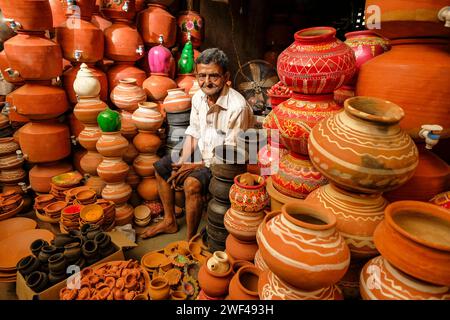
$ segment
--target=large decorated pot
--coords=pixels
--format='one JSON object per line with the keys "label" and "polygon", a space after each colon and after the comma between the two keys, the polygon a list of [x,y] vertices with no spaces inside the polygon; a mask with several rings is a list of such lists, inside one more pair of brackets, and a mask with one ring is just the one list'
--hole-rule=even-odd
{"label": "large decorated pot", "polygon": [[81,146],[89,151],[97,151],[96,146],[96,144],[99,139],[102,135],[102,133],[100,129],[97,125],[90,124],[86,124],[84,129],[82,130],[78,136],[78,140]]}
{"label": "large decorated pot", "polygon": [[163,5],[155,4],[149,4],[147,9],[142,11],[138,14],[137,21],[138,30],[147,46],[159,45],[159,36],[162,35],[164,40],[164,45],[169,48],[174,47],[176,40],[176,19],[167,11]]}
{"label": "large decorated pot", "polygon": [[136,0],[102,0],[101,7],[100,5],[101,12],[107,19],[115,21],[117,20],[128,21],[132,21],[136,13],[136,8],[135,4]]}
{"label": "large decorated pot", "polygon": [[326,118],[337,113],[342,109],[333,99],[333,95],[304,95],[293,93],[291,98],[281,103],[271,111],[264,121],[264,127],[270,129],[278,129],[280,136],[280,142],[290,150],[294,152],[307,155],[308,151],[307,145],[310,132],[317,123]]}
{"label": "large decorated pot", "polygon": [[141,87],[137,85],[136,79],[130,78],[120,79],[118,85],[112,89],[110,96],[111,100],[118,108],[131,112],[135,111],[140,103],[145,102],[147,98],[145,91]]}
{"label": "large decorated pot", "polygon": [[355,97],[346,99],[343,111],[317,124],[311,132],[308,145],[310,159],[315,167],[332,182],[342,188],[363,193],[378,193],[398,188],[411,178],[418,164],[418,151],[412,139],[400,128],[399,123],[404,116],[404,109],[389,101],[371,97]]}
{"label": "large decorated pot", "polygon": [[137,110],[133,112],[132,116],[132,120],[137,128],[140,130],[155,131],[160,128],[164,120],[164,119],[160,112],[157,104],[152,102],[142,102],[137,105],[139,106]]}
{"label": "large decorated pot", "polygon": [[450,238],[450,216],[447,210],[433,204],[419,201],[397,201],[387,206],[385,212],[385,219],[377,227],[374,234],[375,246],[384,258],[397,268],[409,275],[423,281],[442,286],[450,287]]}
{"label": "large decorated pot", "polygon": [[256,238],[256,234],[259,226],[262,222],[265,216],[264,211],[256,212],[243,212],[230,208],[225,214],[223,223],[228,232],[238,239],[244,241],[254,241]]}
{"label": "large decorated pot", "polygon": [[373,241],[373,234],[376,227],[384,219],[384,210],[388,203],[380,194],[361,194],[348,192],[337,187],[332,184],[328,184],[315,190],[306,197],[305,201],[313,203],[332,213],[336,217],[337,223],[337,228],[347,243],[353,258],[368,258],[378,254]]}
{"label": "large decorated pot", "polygon": [[4,18],[13,19],[14,23],[9,22],[11,28],[15,27],[19,30],[36,31],[44,31],[52,29],[53,25],[53,20],[51,7],[48,0],[17,0],[13,1],[9,0],[0,0],[0,6]]}
{"label": "large decorated pot", "polygon": [[20,77],[26,80],[50,80],[61,75],[63,71],[62,54],[60,45],[46,38],[44,32],[29,32],[27,33],[20,33],[14,37],[8,40],[4,44],[4,48],[9,65],[13,69],[9,71],[12,77]]}
{"label": "large decorated pot", "polygon": [[336,219],[334,215],[313,204],[297,201],[284,204],[281,212],[273,212],[266,216],[257,233],[257,239],[262,258],[273,273],[282,280],[297,288],[310,291],[331,286],[339,281],[345,275],[350,263],[350,252],[345,241],[336,228]]}
{"label": "large decorated pot", "polygon": [[126,178],[129,171],[129,166],[123,161],[121,157],[104,157],[102,162],[98,165],[97,170],[98,176],[104,181],[108,184],[111,183],[116,183],[123,182]]}
{"label": "large decorated pot", "polygon": [[139,176],[144,177],[150,177],[155,175],[155,169],[153,165],[156,162],[160,160],[160,157],[155,154],[151,154],[141,153],[134,159],[133,164],[135,171]]}
{"label": "large decorated pot", "polygon": [[360,291],[361,295],[364,300],[450,300],[450,289],[447,287],[434,285],[414,278],[404,273],[392,265],[381,255],[369,261],[364,267],[361,273],[360,280]]}
{"label": "large decorated pot", "polygon": [[186,11],[180,12],[177,19],[178,33],[179,43],[183,46],[186,42],[190,40],[194,48],[199,48],[203,42],[204,32],[204,21],[198,12],[190,10],[192,11]]}
{"label": "large decorated pot", "polygon": [[103,132],[101,137],[97,140],[96,147],[99,153],[106,157],[122,157],[128,148],[128,141],[117,131],[113,132]]}
{"label": "large decorated pot", "polygon": [[68,100],[64,90],[56,86],[45,85],[38,83],[28,83],[14,91],[12,94],[13,104],[16,108],[16,112],[32,120],[47,119],[56,118],[68,110],[69,106]]}
{"label": "large decorated pot", "polygon": [[169,74],[171,66],[171,62],[172,56],[171,52],[167,48],[162,45],[163,41],[163,37],[161,35],[160,40],[161,44],[158,45],[151,48],[148,53],[148,61],[149,69],[151,73],[156,73]]}
{"label": "large decorated pot", "polygon": [[248,174],[242,174],[234,177],[234,183],[230,190],[230,194],[229,195],[232,209],[244,212],[255,213],[263,211],[268,204],[269,200],[269,196],[266,190],[266,184],[264,178],[260,176],[246,173]]}
{"label": "large decorated pot", "polygon": [[104,111],[107,107],[106,103],[105,103],[97,98],[90,97],[86,98],[80,97],[79,102],[75,106],[73,112],[76,118],[84,124],[90,124],[97,125],[97,118],[100,112]]}
{"label": "large decorated pot", "polygon": [[140,59],[144,56],[144,44],[142,39],[136,28],[131,23],[119,21],[115,23],[106,29],[104,30],[105,42],[105,56],[110,59],[116,61],[136,61]]}
{"label": "large decorated pot", "polygon": [[324,175],[314,167],[309,158],[292,152],[290,152],[281,156],[278,169],[272,176],[272,182],[275,189],[287,196],[296,198],[303,199],[314,190],[328,183],[328,181]]}
{"label": "large decorated pot", "polygon": [[152,73],[150,77],[145,80],[143,84],[143,87],[146,92],[149,99],[153,101],[163,101],[167,95],[167,90],[177,88],[175,81],[170,78],[165,74]]}
{"label": "large decorated pot", "polygon": [[355,72],[355,58],[354,53],[351,48],[341,41],[336,38],[336,29],[329,27],[315,27],[301,30],[295,33],[294,37],[295,41],[279,55],[277,62],[277,69],[280,80],[293,90],[293,91],[306,94],[323,94],[332,93],[333,91],[349,81]]}
{"label": "large decorated pot", "polygon": [[136,79],[137,85],[141,87],[143,83],[147,77],[146,73],[142,70],[134,66],[134,62],[117,62],[107,70],[107,74],[108,84],[109,88],[115,88],[119,83],[119,79],[132,78]]}
{"label": "large decorated pot", "polygon": [[75,62],[95,63],[103,58],[104,52],[104,36],[102,30],[97,27],[90,22],[80,19],[72,17],[69,17],[64,23],[56,28],[56,38],[62,49],[64,58],[70,61]]}
{"label": "large decorated pot", "polygon": [[[76,64],[63,73],[63,77],[62,78],[64,87],[68,96],[69,100],[72,104],[76,104],[78,102],[77,95],[74,88],[75,79],[78,77],[83,77],[80,80],[84,87],[89,85],[93,81],[88,79],[93,77],[97,79],[100,83],[99,89],[99,93],[95,94],[96,95],[91,94],[87,95],[91,97],[100,94],[100,98],[103,102],[108,100],[108,80],[105,73],[101,69],[97,68],[92,64],[86,64],[82,68],[82,64]],[[81,96],[86,96],[86,92],[86,91],[79,92],[83,95]],[[78,71],[82,70],[82,73],[78,75]]]}
{"label": "large decorated pot", "polygon": [[448,84],[450,80],[450,56],[448,52],[448,41],[444,39],[401,39],[393,41],[391,50],[369,61],[361,66],[356,87],[356,95],[375,97],[388,100],[402,107],[405,111],[405,116],[400,126],[414,138],[419,138],[418,134],[423,124],[439,124],[445,129],[441,134],[442,137],[450,137],[450,114],[448,110],[448,102],[450,98],[450,90]]}
{"label": "large decorated pot", "polygon": [[185,111],[191,108],[191,98],[188,93],[186,93],[184,89],[180,88],[175,88],[167,90],[167,95],[164,100],[163,104],[164,110],[168,113],[176,113],[180,112]]}
{"label": "large decorated pot", "polygon": [[21,148],[25,158],[29,161],[35,163],[50,162],[60,160],[70,155],[71,149],[70,132],[68,126],[59,123],[55,121],[49,121],[47,122],[31,122],[27,124],[19,129],[19,140]]}
{"label": "large decorated pot", "polygon": [[278,277],[271,271],[268,270],[261,273],[258,283],[258,292],[261,300],[343,300],[342,291],[335,285],[330,286],[316,290],[304,290],[295,287],[287,283]]}

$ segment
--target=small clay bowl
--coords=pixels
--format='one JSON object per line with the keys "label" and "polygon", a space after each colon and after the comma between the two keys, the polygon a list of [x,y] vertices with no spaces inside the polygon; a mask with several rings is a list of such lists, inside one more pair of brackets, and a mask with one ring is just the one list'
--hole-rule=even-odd
{"label": "small clay bowl", "polygon": [[147,218],[151,218],[151,213],[150,209],[147,206],[143,205],[139,205],[141,206],[137,206],[134,210],[134,216],[136,220],[143,221],[149,219]]}
{"label": "small clay bowl", "polygon": [[46,214],[46,215],[53,216],[60,214],[62,210],[66,207],[67,207],[67,202],[63,201],[56,201],[58,202],[54,202],[44,207],[43,209]]}
{"label": "small clay bowl", "polygon": [[97,197],[95,196],[97,195],[95,191],[88,189],[90,190],[84,190],[78,191],[75,195],[76,200],[81,201],[79,202],[84,202],[92,200]]}
{"label": "small clay bowl", "polygon": [[103,209],[100,205],[96,204],[89,204],[91,205],[84,206],[81,210],[80,214],[80,218],[86,222],[93,224],[94,224],[102,219],[104,215]]}
{"label": "small clay bowl", "polygon": [[38,240],[33,241],[30,246],[30,249],[34,256],[38,257],[39,253],[44,246],[48,246],[49,244],[48,242],[42,239],[36,239]]}

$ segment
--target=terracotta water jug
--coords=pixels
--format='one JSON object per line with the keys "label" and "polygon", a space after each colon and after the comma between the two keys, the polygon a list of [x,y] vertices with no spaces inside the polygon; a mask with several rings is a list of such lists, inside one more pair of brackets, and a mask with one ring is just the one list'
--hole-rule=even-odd
{"label": "terracotta water jug", "polygon": [[133,62],[141,59],[144,55],[144,44],[142,39],[136,28],[129,22],[117,21],[108,28],[104,30],[105,44],[105,57],[115,61],[128,61]]}
{"label": "terracotta water jug", "polygon": [[157,104],[152,102],[140,102],[137,110],[133,112],[132,116],[132,120],[137,128],[140,130],[153,131],[153,132],[160,128],[164,120],[163,116],[161,114],[158,109],[159,109]]}
{"label": "terracotta water jug", "polygon": [[145,91],[141,87],[137,85],[136,79],[130,78],[120,79],[118,85],[112,89],[110,96],[111,100],[118,108],[131,112],[135,111],[140,103],[145,102],[147,98]]}
{"label": "terracotta water jug", "polygon": [[176,40],[176,18],[170,14],[163,5],[155,4],[148,4],[148,8],[139,13],[137,19],[137,24],[139,32],[142,36],[145,44],[149,46],[159,45],[159,35],[163,35],[164,41],[164,45],[169,48],[174,47]]}
{"label": "terracotta water jug", "polygon": [[44,31],[52,29],[53,25],[52,9],[48,0],[18,0],[14,1],[5,0],[1,0],[0,5],[4,18],[13,19],[13,22],[9,22],[12,29],[31,31]]}
{"label": "terracotta water jug", "polygon": [[204,34],[204,21],[198,12],[191,10],[189,11],[185,11],[179,12],[177,19],[177,24],[178,28],[177,32],[179,41],[182,47],[189,39],[191,41],[194,48],[199,48],[203,42]]}

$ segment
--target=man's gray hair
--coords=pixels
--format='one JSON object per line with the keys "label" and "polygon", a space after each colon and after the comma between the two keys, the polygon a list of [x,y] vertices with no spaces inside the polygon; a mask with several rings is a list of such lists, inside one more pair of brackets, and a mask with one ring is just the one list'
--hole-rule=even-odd
{"label": "man's gray hair", "polygon": [[222,67],[223,73],[227,72],[228,68],[229,60],[226,54],[221,50],[217,48],[210,48],[205,50],[200,54],[196,60],[196,64],[207,64],[214,63]]}

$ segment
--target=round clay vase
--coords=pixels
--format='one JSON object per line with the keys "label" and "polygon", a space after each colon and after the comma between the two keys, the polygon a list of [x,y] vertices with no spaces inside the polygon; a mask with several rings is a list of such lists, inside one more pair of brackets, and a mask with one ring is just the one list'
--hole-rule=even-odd
{"label": "round clay vase", "polygon": [[333,115],[342,110],[340,106],[334,102],[332,94],[324,95],[305,95],[293,93],[291,98],[281,103],[269,113],[269,114],[264,120],[263,126],[268,129],[279,129],[280,141],[287,149],[300,154],[308,155],[308,138],[311,131],[317,123]]}
{"label": "round clay vase", "polygon": [[[69,99],[72,104],[78,104],[78,98],[87,98],[93,100],[98,100],[97,98],[99,94],[102,101],[107,101],[108,97],[108,81],[104,72],[92,64],[77,64],[63,73],[63,84]],[[99,84],[94,80],[96,79],[100,82]],[[77,77],[80,80],[76,81]],[[83,68],[80,66],[83,65]]]}
{"label": "round clay vase", "polygon": [[308,94],[322,94],[333,93],[334,90],[347,83],[351,78],[356,70],[355,63],[355,56],[353,50],[344,43],[336,38],[336,29],[329,27],[314,27],[297,31],[294,36],[295,41],[279,55],[277,62],[277,69],[280,80],[294,91],[299,93]]}
{"label": "round clay vase", "polygon": [[151,177],[155,175],[155,172],[154,163],[160,160],[160,157],[155,154],[150,154],[140,153],[135,159],[133,163],[133,166],[137,174],[142,177]]}
{"label": "round clay vase", "polygon": [[112,90],[110,95],[111,101],[119,108],[131,112],[135,111],[140,103],[145,102],[147,98],[145,91],[137,85],[136,79],[130,78],[120,79],[118,85]]}
{"label": "round clay vase", "polygon": [[13,3],[11,1],[3,0],[0,2],[0,6],[2,9],[2,13],[5,18],[13,19],[19,25],[19,30],[36,31],[44,31],[52,29],[53,25],[52,10],[49,1],[45,0],[38,0],[34,1],[24,0],[18,0]]}
{"label": "round clay vase", "polygon": [[89,151],[97,151],[96,146],[96,144],[99,139],[102,135],[102,133],[100,129],[97,125],[94,125],[86,124],[84,128],[80,133],[78,136],[78,140],[81,146]]}
{"label": "round clay vase", "polygon": [[336,229],[336,219],[333,214],[315,205],[301,201],[295,201],[284,205],[281,212],[273,212],[266,216],[257,233],[257,240],[262,257],[268,266],[280,279],[297,288],[310,291],[331,286],[339,281],[345,274],[350,263],[350,252],[344,239]]}
{"label": "round clay vase", "polygon": [[186,74],[178,74],[177,78],[175,80],[176,83],[179,88],[183,88],[188,95],[192,98],[193,94],[196,92],[196,88],[193,89],[192,93],[190,92],[196,82],[198,86],[198,84],[197,79],[193,73],[190,73]]}
{"label": "round clay vase", "polygon": [[150,283],[149,289],[149,293],[151,300],[165,300],[169,298],[170,296],[170,287],[167,281],[164,277],[155,277]]}
{"label": "round clay vase", "polygon": [[80,166],[82,170],[86,173],[90,175],[97,175],[97,169],[100,164],[103,160],[103,156],[99,153],[95,151],[89,151],[81,157],[80,162]]}
{"label": "round clay vase", "polygon": [[[393,266],[381,255],[367,262],[362,271],[360,277],[360,289],[361,295],[364,300],[450,300],[450,292],[448,287],[435,285],[421,281],[406,274]],[[375,274],[372,270],[377,270]]]}
{"label": "round clay vase", "polygon": [[144,177],[143,178],[140,184],[138,185],[137,190],[138,193],[141,197],[142,198],[147,201],[154,201],[159,199],[159,196],[157,187],[157,183],[155,177]]}
{"label": "round clay vase", "polygon": [[412,139],[400,128],[399,123],[404,115],[403,109],[391,102],[371,97],[353,97],[345,101],[344,110],[316,125],[312,131],[308,143],[309,155],[312,163],[322,174],[335,184],[342,188],[361,193],[378,193],[398,188],[412,177],[418,164],[418,151]]}
{"label": "round clay vase", "polygon": [[328,184],[313,191],[304,201],[313,203],[332,213],[336,218],[337,222],[336,227],[344,238],[351,252],[353,259],[358,258],[369,258],[378,255],[373,239],[373,234],[376,227],[384,218],[384,211],[388,203],[380,194],[364,194],[352,193],[341,189],[331,184]]}
{"label": "round clay vase", "polygon": [[148,53],[148,61],[149,69],[150,73],[154,73],[169,74],[171,66],[171,62],[172,56],[171,52],[161,44],[151,48]]}
{"label": "round clay vase", "polygon": [[263,211],[255,212],[244,212],[240,211],[230,208],[226,213],[224,217],[224,225],[228,232],[238,239],[244,241],[254,241],[256,238],[256,234],[259,226],[264,219],[265,215]]}
{"label": "round clay vase", "polygon": [[[266,184],[264,178],[260,176],[251,174],[242,174],[235,177],[233,186],[230,188],[230,192],[229,196],[232,208],[239,211],[243,212],[247,212],[254,213],[260,212],[268,205],[269,201],[269,196],[266,190]],[[249,186],[244,179],[246,177],[251,177],[253,183]]]}
{"label": "round clay vase", "polygon": [[261,271],[254,266],[248,265],[240,268],[230,281],[228,299],[231,300],[259,300],[258,289],[258,284],[259,278]]}
{"label": "round clay vase", "polygon": [[198,12],[190,10],[191,11],[184,11],[180,12],[177,18],[178,34],[179,42],[183,47],[186,42],[191,41],[194,48],[199,48],[203,42],[204,34],[204,21]]}
{"label": "round clay vase", "polygon": [[79,97],[78,103],[75,106],[73,112],[76,118],[84,124],[97,125],[97,118],[99,113],[107,109],[107,105],[98,98],[89,98]]}
{"label": "round clay vase", "polygon": [[131,187],[128,184],[121,182],[117,183],[112,183],[106,184],[101,193],[102,198],[109,201],[113,201],[116,205],[122,204],[126,202],[130,199],[132,191]]}
{"label": "round clay vase", "polygon": [[71,164],[66,162],[59,161],[55,162],[36,164],[29,172],[29,179],[31,187],[35,192],[44,193],[49,193],[51,189],[51,181],[52,177],[64,173],[70,172],[74,169]]}
{"label": "round clay vase", "polygon": [[77,71],[75,80],[73,82],[73,89],[77,96],[82,97],[95,97],[99,96],[101,89],[101,83],[95,75],[92,69],[87,66],[89,65],[82,63]]}
{"label": "round clay vase", "polygon": [[120,113],[120,117],[121,127],[120,131],[123,136],[128,140],[131,142],[134,137],[138,134],[138,131],[134,123],[134,121],[132,121],[132,113],[129,112],[121,109]]}
{"label": "round clay vase", "polygon": [[143,83],[147,77],[146,72],[134,66],[134,62],[127,62],[117,61],[108,69],[107,73],[108,85],[111,88],[115,88],[119,83],[119,79],[131,78],[135,79],[137,86],[142,87]]}
{"label": "round clay vase", "polygon": [[143,87],[146,92],[148,99],[154,101],[163,101],[167,95],[167,90],[172,89],[176,89],[177,85],[174,80],[170,78],[165,74],[152,73],[150,77],[145,80],[143,84]]}
{"label": "round clay vase", "polygon": [[245,261],[254,262],[256,253],[258,250],[258,246],[256,241],[242,241],[235,237],[231,234],[229,234],[226,239],[226,252],[233,260],[238,261]]}
{"label": "round clay vase", "polygon": [[129,171],[129,166],[123,161],[121,157],[104,157],[102,162],[98,165],[97,169],[97,173],[100,178],[108,184],[111,183],[118,183],[124,181]]}
{"label": "round clay vase", "polygon": [[335,285],[329,286],[324,288],[320,288],[316,290],[304,290],[290,285],[278,277],[271,271],[269,270],[261,272],[258,283],[258,292],[261,300],[343,300],[343,295],[339,288]]}
{"label": "round clay vase", "polygon": [[136,0],[102,0],[100,7],[101,12],[106,19],[114,21],[118,20],[123,21],[132,21],[136,14],[136,5],[135,7]]}
{"label": "round clay vase", "polygon": [[164,120],[164,118],[160,112],[157,104],[152,102],[142,102],[137,105],[139,106],[137,110],[133,112],[132,116],[132,120],[137,128],[140,130],[152,131],[154,132],[160,128]]}
{"label": "round clay vase", "polygon": [[191,98],[188,93],[187,94],[183,88],[176,88],[167,90],[167,95],[164,100],[163,105],[165,111],[169,113],[176,113],[180,112],[185,111],[191,108]]}
{"label": "round clay vase", "polygon": [[111,26],[104,30],[105,42],[105,57],[115,61],[128,61],[133,62],[141,59],[144,55],[144,44],[141,37],[136,28],[130,22],[118,21],[112,24]]}
{"label": "round clay vase", "polygon": [[[229,266],[228,271],[220,273],[213,271],[208,268],[207,263],[206,263],[201,266],[198,274],[198,278],[199,284],[202,289],[208,296],[213,297],[222,297],[226,296],[228,292],[229,284],[233,275],[231,266]],[[212,257],[208,259],[208,261],[213,258]]]}
{"label": "round clay vase", "polygon": [[125,153],[127,151],[129,142],[122,136],[120,132],[116,131],[117,132],[103,132],[101,137],[97,140],[96,147],[100,154],[106,157],[122,157]]}
{"label": "round clay vase", "polygon": [[161,34],[163,37],[165,47],[170,48],[174,46],[176,41],[176,19],[165,8],[165,6],[158,4],[148,4],[148,8],[139,13],[137,19],[137,26],[140,34],[142,35],[145,45],[151,47],[160,44],[159,37]]}
{"label": "round clay vase", "polygon": [[394,266],[409,275],[423,281],[442,286],[450,286],[450,246],[450,217],[447,210],[433,204],[419,201],[398,201],[388,205],[385,210],[385,218],[377,227],[374,233],[374,239],[376,247],[383,257]]}
{"label": "round clay vase", "polygon": [[162,143],[161,139],[158,135],[151,131],[141,130],[139,130],[139,133],[134,137],[133,142],[137,150],[141,153],[149,153],[153,154],[157,152]]}

